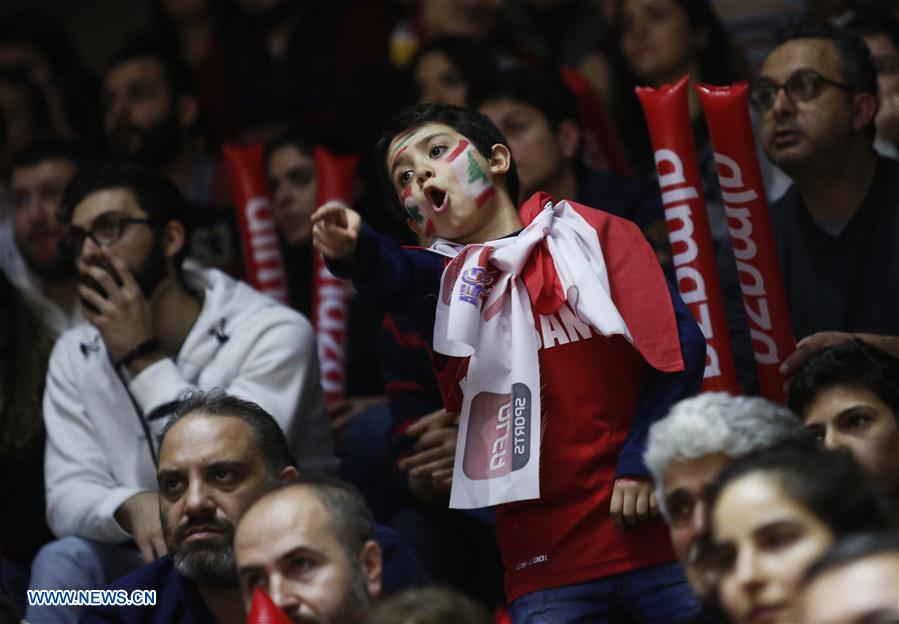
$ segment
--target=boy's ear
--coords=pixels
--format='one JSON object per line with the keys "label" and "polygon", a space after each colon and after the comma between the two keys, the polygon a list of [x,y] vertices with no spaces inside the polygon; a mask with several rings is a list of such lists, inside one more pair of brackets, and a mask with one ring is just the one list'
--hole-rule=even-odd
{"label": "boy's ear", "polygon": [[494,144],[492,147],[491,156],[488,162],[492,176],[503,175],[509,172],[511,164],[511,153],[508,147],[502,144]]}

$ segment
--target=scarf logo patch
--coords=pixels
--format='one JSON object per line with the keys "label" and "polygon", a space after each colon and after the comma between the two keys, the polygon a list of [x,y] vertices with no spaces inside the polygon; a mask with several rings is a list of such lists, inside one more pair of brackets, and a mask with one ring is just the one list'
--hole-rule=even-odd
{"label": "scarf logo patch", "polygon": [[482,392],[473,398],[463,464],[464,475],[473,480],[482,480],[496,478],[524,468],[530,460],[531,402],[531,392],[525,384],[514,383],[509,394]]}
{"label": "scarf logo patch", "polygon": [[478,305],[479,300],[486,295],[486,289],[493,281],[484,267],[476,266],[470,268],[462,273],[461,278],[462,284],[460,285],[458,297],[460,301]]}

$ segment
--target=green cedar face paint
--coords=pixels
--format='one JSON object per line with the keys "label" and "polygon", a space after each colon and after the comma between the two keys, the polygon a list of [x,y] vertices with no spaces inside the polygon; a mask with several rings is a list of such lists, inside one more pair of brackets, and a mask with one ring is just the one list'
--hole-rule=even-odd
{"label": "green cedar face paint", "polygon": [[452,160],[448,159],[451,163],[455,174],[463,191],[474,200],[478,209],[484,206],[495,194],[495,188],[485,172],[475,154],[475,147],[466,140],[462,139],[452,154]]}

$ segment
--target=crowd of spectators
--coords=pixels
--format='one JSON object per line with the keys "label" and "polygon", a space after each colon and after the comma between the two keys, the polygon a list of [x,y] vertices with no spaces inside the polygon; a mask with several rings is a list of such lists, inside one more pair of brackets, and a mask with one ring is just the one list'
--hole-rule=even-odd
{"label": "crowd of spectators", "polygon": [[[95,72],[85,64],[65,24],[36,8],[0,10],[0,577],[0,622],[225,624],[249,621],[517,624],[581,622],[899,622],[899,5],[888,0],[779,1],[745,9],[725,0],[159,0],[150,3],[149,22],[126,37]],[[701,391],[705,340],[679,293],[652,142],[634,87],[673,84],[685,75],[692,84],[748,82],[752,124],[771,217],[775,259],[783,281],[796,351],[780,354],[786,404],[762,399],[738,271],[712,141],[696,89],[688,90],[689,118],[720,283],[705,286],[721,290],[742,394]],[[492,369],[521,367],[521,332],[505,353],[449,353],[439,333],[443,317],[469,246],[494,241],[498,250],[531,232],[548,207],[569,227],[574,219],[596,233],[598,256],[580,239],[578,251],[602,264],[569,276],[571,237],[540,244],[540,257],[509,270],[509,255],[481,267],[487,287],[517,278],[537,342],[539,495],[488,506],[458,505],[459,476],[471,477],[467,415]],[[261,176],[286,276],[284,304],[255,291],[225,145],[261,145]],[[326,397],[316,317],[319,253],[342,282],[347,305],[344,397]],[[155,590],[154,605],[49,604],[30,590]],[[360,156],[347,205],[321,196],[319,149]],[[516,322],[508,305],[484,313],[482,329]],[[609,294],[607,311],[585,310],[598,284]],[[767,34],[745,48],[741,28],[751,22]],[[609,308],[624,329],[605,329]]]}

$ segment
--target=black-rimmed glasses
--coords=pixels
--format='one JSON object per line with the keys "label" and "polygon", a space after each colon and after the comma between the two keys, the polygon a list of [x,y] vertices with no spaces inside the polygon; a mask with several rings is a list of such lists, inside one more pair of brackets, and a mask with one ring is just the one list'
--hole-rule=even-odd
{"label": "black-rimmed glasses", "polygon": [[768,78],[762,78],[757,81],[750,92],[750,102],[756,110],[763,112],[771,109],[781,88],[783,88],[788,99],[793,103],[811,100],[819,95],[823,85],[830,85],[853,93],[857,90],[851,86],[829,79],[810,69],[802,69],[793,73],[785,83],[780,84]]}
{"label": "black-rimmed glasses", "polygon": [[69,226],[60,240],[60,246],[68,253],[76,257],[80,256],[85,241],[88,237],[98,246],[108,246],[118,241],[124,233],[125,226],[132,224],[144,224],[153,227],[157,226],[158,222],[154,220],[129,217],[116,212],[109,212],[98,216],[87,229],[76,226]]}

